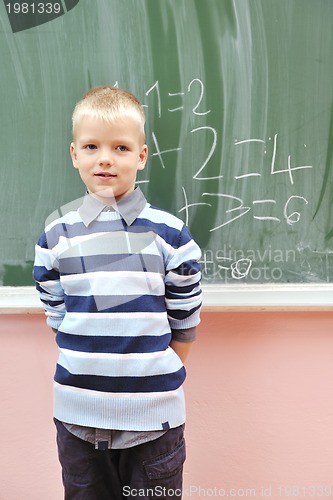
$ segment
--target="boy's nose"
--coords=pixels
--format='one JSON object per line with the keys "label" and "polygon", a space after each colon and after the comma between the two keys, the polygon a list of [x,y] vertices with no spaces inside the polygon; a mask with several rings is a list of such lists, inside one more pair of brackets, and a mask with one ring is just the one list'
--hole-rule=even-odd
{"label": "boy's nose", "polygon": [[111,154],[107,153],[102,153],[99,160],[99,165],[102,166],[109,166],[113,165],[114,161]]}

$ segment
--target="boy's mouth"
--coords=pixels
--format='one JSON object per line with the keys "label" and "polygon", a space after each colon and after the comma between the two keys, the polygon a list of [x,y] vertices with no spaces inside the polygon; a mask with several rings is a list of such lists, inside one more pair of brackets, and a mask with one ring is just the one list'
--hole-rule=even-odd
{"label": "boy's mouth", "polygon": [[96,174],[95,175],[95,176],[103,178],[112,178],[117,176],[114,174],[112,174],[108,172],[100,172]]}

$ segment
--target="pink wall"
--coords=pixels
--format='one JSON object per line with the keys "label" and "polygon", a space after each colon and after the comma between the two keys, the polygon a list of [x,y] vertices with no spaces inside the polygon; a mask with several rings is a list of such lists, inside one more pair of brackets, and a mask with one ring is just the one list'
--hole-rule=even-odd
{"label": "pink wall", "polygon": [[[188,412],[187,431],[188,457],[185,468],[185,498],[215,497],[254,498],[333,498],[333,336],[332,332],[333,312],[230,312],[218,313],[203,313],[199,339],[194,346],[187,365],[188,375],[186,386]],[[43,315],[4,315],[0,316],[1,408],[1,467],[0,498],[7,500],[60,500],[63,496],[52,419],[52,375],[57,354],[52,333],[46,326]]]}

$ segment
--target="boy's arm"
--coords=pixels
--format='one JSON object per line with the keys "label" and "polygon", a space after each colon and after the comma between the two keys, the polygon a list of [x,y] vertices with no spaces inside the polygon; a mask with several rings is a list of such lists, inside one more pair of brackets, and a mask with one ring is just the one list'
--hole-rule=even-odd
{"label": "boy's arm", "polygon": [[40,299],[43,304],[44,310],[47,317],[47,324],[54,330],[58,330],[59,327],[65,315],[64,292],[60,283],[60,276],[56,264],[56,260],[52,252],[47,246],[45,234],[43,234],[35,247],[35,259],[33,272],[33,276],[36,284],[36,288],[39,293]]}
{"label": "boy's arm", "polygon": [[196,337],[196,327],[200,321],[200,312],[202,301],[202,293],[200,284],[201,274],[201,268],[199,261],[201,254],[201,250],[193,240],[185,225],[180,234],[179,245],[173,249],[173,253],[168,263],[165,281],[165,295],[168,317],[172,332],[172,338],[170,345],[182,360],[184,362]]}
{"label": "boy's arm", "polygon": [[170,343],[170,347],[174,350],[184,364],[187,357],[189,353],[194,341],[196,338],[196,326],[188,329],[182,330],[172,330],[172,339]]}

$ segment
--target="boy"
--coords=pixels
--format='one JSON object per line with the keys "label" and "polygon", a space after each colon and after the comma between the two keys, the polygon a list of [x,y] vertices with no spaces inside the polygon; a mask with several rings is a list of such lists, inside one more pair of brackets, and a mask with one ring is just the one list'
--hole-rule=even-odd
{"label": "boy", "polygon": [[141,104],[130,92],[108,86],[101,86],[88,91],[77,104],[73,114],[73,141],[70,147],[72,161],[88,191],[79,209],[69,211],[48,224],[36,247],[34,277],[47,317],[47,323],[55,330],[59,356],[54,381],[54,414],[57,431],[57,440],[66,500],[107,500],[138,496],[142,498],[180,498],[185,447],[183,435],[185,409],[182,385],[185,378],[184,362],[196,333],[201,303],[199,249],[181,220],[166,212],[151,206],[135,184],[137,171],[145,167],[148,154],[144,130],[145,117]]}

